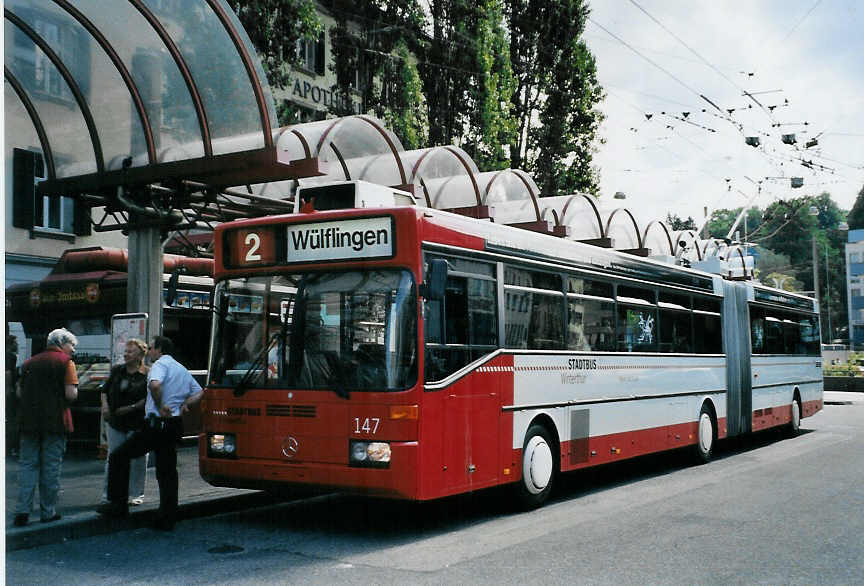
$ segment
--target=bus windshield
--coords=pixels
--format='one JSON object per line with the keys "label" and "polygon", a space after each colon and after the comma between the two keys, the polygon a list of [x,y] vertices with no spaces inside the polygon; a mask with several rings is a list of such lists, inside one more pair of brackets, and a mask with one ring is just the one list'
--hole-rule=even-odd
{"label": "bus windshield", "polygon": [[402,390],[414,384],[417,377],[417,315],[414,282],[410,272],[403,270],[358,270],[338,272],[299,273],[271,276],[259,276],[226,280],[217,285],[214,297],[215,315],[210,385],[259,388],[329,389],[341,394],[357,390]]}

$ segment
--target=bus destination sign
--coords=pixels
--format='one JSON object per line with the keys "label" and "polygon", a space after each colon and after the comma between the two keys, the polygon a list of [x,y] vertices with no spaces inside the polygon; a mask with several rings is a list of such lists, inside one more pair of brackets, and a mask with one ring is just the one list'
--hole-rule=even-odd
{"label": "bus destination sign", "polygon": [[287,226],[287,253],[286,262],[291,263],[329,261],[348,259],[357,259],[388,258],[394,255],[394,230],[392,218],[388,216],[292,225]]}

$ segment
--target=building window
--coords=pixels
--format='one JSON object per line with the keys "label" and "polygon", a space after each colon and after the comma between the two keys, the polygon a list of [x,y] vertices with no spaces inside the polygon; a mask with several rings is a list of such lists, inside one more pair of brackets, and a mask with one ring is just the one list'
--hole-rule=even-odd
{"label": "building window", "polygon": [[324,33],[322,33],[317,40],[311,40],[302,38],[297,40],[296,47],[296,54],[300,68],[318,75],[324,75],[325,52]]}
{"label": "building window", "polygon": [[[19,71],[26,72],[20,81],[36,96],[64,103],[74,104],[74,97],[69,87],[54,64],[50,60],[21,29],[15,27],[13,36],[14,42],[12,56]],[[88,95],[90,83],[89,57],[86,41],[80,37],[76,29],[40,10],[24,10],[37,34],[44,39],[54,48],[65,65],[72,73],[84,94]]]}
{"label": "building window", "polygon": [[13,226],[32,230],[37,229],[42,232],[52,232],[60,234],[76,234],[75,217],[75,201],[68,197],[59,197],[37,196],[35,187],[44,177],[44,165],[42,155],[37,152],[15,148],[13,152]]}

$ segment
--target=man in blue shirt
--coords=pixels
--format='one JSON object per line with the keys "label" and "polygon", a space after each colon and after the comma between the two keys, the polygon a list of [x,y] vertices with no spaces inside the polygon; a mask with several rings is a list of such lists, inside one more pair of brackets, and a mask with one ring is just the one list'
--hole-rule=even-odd
{"label": "man in blue shirt", "polygon": [[160,492],[160,514],[155,527],[164,530],[172,530],[176,522],[178,503],[178,482],[176,445],[182,435],[182,414],[201,399],[203,392],[200,386],[186,369],[172,357],[173,343],[168,337],[155,336],[148,349],[148,356],[152,364],[148,377],[148,394],[145,405],[146,424],[142,431],[134,433],[109,456],[108,503],[98,508],[99,513],[106,516],[119,517],[128,515],[128,484],[130,460],[151,451],[156,453],[156,471]]}

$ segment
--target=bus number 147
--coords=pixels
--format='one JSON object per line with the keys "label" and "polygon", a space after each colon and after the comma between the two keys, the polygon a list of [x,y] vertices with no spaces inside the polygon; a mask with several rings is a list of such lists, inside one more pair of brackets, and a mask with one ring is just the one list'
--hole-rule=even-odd
{"label": "bus number 147", "polygon": [[358,434],[362,433],[365,434],[376,434],[380,422],[380,418],[366,418],[362,419],[355,417],[354,420],[354,424],[355,424],[353,433]]}

